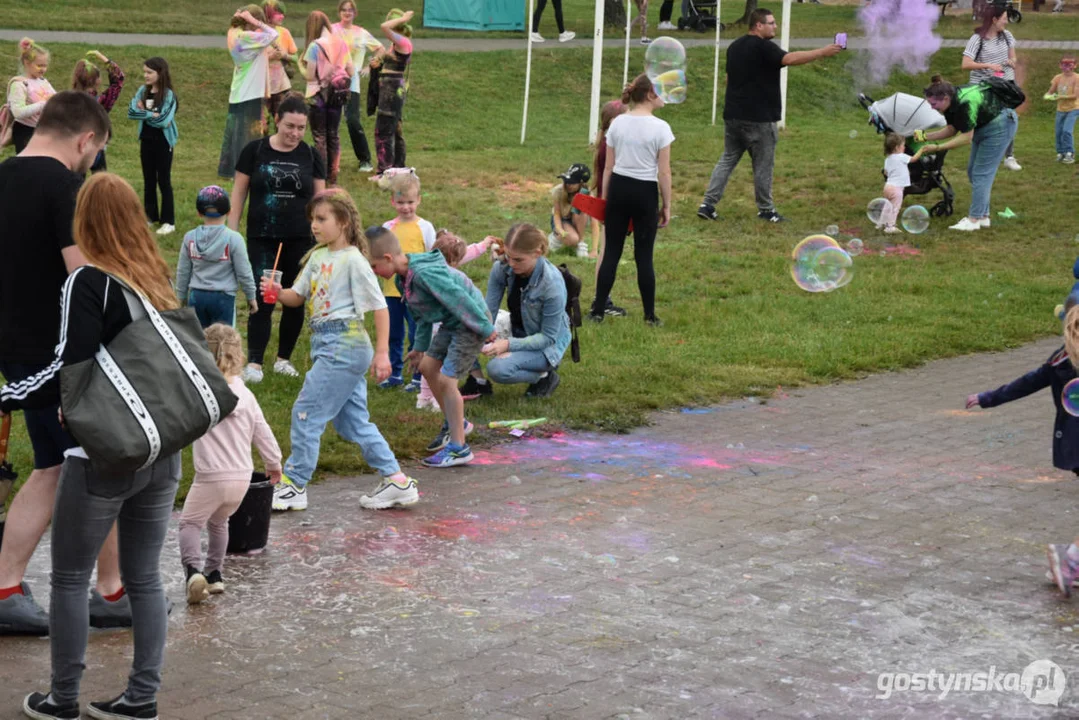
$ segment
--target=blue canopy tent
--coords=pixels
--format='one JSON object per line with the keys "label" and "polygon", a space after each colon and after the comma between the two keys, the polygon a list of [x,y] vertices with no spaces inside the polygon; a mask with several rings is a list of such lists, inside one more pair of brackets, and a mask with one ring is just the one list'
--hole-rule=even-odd
{"label": "blue canopy tent", "polygon": [[424,0],[423,26],[429,28],[446,28],[479,31],[519,31],[525,29],[525,7],[521,0]]}

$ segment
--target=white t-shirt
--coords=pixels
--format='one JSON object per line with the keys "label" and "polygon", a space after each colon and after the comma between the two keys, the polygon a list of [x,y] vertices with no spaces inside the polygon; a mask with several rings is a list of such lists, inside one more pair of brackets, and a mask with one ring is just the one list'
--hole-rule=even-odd
{"label": "white t-shirt", "polygon": [[[1009,51],[1016,46],[1015,38],[1009,31],[1005,30],[991,39],[983,39],[976,33],[969,39],[963,54],[978,63],[1003,64],[1009,59]],[[978,83],[992,76],[993,72],[988,69],[977,69],[970,71],[969,83]],[[1013,67],[1007,65],[1003,70],[1005,80],[1015,80],[1015,72]]]}
{"label": "white t-shirt", "polygon": [[336,319],[347,320],[355,318],[362,319],[365,313],[387,308],[386,303],[374,273],[367,260],[357,248],[349,246],[341,250],[333,251],[326,247],[317,248],[311,255],[291,289],[306,299],[310,322],[314,324]]}
{"label": "white t-shirt", "polygon": [[911,160],[911,156],[904,153],[894,153],[887,156],[884,165],[884,170],[887,176],[886,184],[901,188],[909,187],[911,183],[909,170],[908,166]]}
{"label": "white t-shirt", "polygon": [[610,126],[606,135],[606,145],[615,151],[615,162],[612,173],[644,181],[656,181],[658,177],[658,153],[674,141],[675,137],[668,123],[652,115],[635,115],[624,113],[616,118]]}

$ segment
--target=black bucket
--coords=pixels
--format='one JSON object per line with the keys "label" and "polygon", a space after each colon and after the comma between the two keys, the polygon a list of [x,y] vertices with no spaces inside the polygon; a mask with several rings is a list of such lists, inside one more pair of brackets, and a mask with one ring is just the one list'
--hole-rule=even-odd
{"label": "black bucket", "polygon": [[272,509],[273,488],[266,474],[255,472],[252,477],[250,486],[242,502],[234,514],[229,519],[229,539],[227,549],[227,553],[249,553],[261,550],[267,545]]}

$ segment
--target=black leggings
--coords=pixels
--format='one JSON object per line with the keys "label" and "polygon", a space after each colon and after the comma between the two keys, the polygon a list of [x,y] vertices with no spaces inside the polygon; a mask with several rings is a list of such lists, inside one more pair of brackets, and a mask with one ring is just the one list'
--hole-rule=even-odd
{"label": "black leggings", "polygon": [[21,153],[29,142],[35,132],[35,128],[23,124],[18,122],[14,122],[12,128],[12,140],[16,154]]}
{"label": "black leggings", "polygon": [[607,193],[605,233],[605,247],[598,275],[595,299],[592,306],[592,314],[600,316],[604,314],[608,298],[615,281],[618,265],[622,255],[629,222],[633,221],[634,251],[638,277],[638,284],[646,320],[655,316],[655,276],[653,262],[653,252],[659,217],[658,186],[657,181],[644,181],[612,173]]}
{"label": "black leggings", "polygon": [[[175,225],[173,190],[171,184],[171,170],[173,155],[173,150],[166,139],[163,130],[144,125],[141,138],[140,153],[144,184],[144,208],[149,222]],[[161,194],[161,211],[159,215],[157,193],[159,187]]]}
{"label": "black leggings", "polygon": [[[532,32],[538,32],[540,20],[548,0],[538,0],[534,12],[532,20]],[[560,34],[565,31],[562,8],[562,0],[552,0],[552,4],[554,8],[556,22]]]}
{"label": "black leggings", "polygon": [[[313,242],[309,237],[280,239],[266,238],[250,238],[248,244],[248,252],[256,284],[260,281],[264,270],[272,269],[279,244],[283,246],[277,267],[282,273],[282,287],[287,288],[292,286],[301,269],[301,259],[311,249]],[[248,359],[250,363],[261,364],[271,335],[274,306],[263,303],[262,292],[258,292],[259,311],[248,318]],[[305,306],[295,307],[283,307],[280,321],[277,357],[289,360],[304,325]]]}

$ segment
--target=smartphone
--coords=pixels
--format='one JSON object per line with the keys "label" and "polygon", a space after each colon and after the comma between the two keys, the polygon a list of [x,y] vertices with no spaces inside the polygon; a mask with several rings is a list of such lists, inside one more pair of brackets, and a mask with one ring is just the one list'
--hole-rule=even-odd
{"label": "smartphone", "polygon": [[841,32],[836,34],[834,39],[834,43],[840,45],[842,49],[847,49],[847,33]]}

